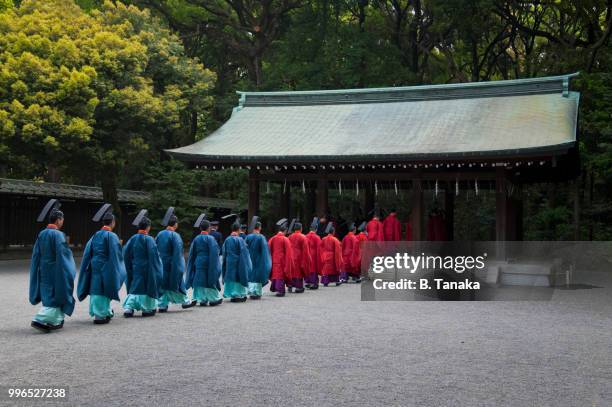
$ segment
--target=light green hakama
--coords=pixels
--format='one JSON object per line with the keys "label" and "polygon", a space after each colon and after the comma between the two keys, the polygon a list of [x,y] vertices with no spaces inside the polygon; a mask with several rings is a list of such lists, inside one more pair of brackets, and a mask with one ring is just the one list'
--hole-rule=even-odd
{"label": "light green hakama", "polygon": [[223,298],[222,297],[220,291],[215,288],[194,287],[193,292],[193,299],[199,302],[215,302]]}
{"label": "light green hakama", "polygon": [[126,310],[141,310],[147,312],[155,310],[157,307],[157,300],[146,295],[128,294],[123,304],[123,308]]}
{"label": "light green hakama", "polygon": [[89,311],[89,315],[93,317],[104,318],[113,316],[113,311],[111,307],[111,299],[105,296],[101,295],[90,295]]}
{"label": "light green hakama", "polygon": [[162,295],[158,303],[158,307],[162,309],[167,309],[170,303],[177,304],[189,304],[190,302],[188,296],[179,292],[173,291],[168,291],[162,290]]}
{"label": "light green hakama", "polygon": [[56,307],[50,307],[42,306],[36,315],[33,317],[33,321],[51,325],[57,325],[61,324],[64,320],[64,314],[61,309],[62,308]]}
{"label": "light green hakama", "polygon": [[248,285],[248,294],[252,296],[262,296],[262,284],[260,283],[249,282]]}
{"label": "light green hakama", "polygon": [[226,298],[241,298],[246,297],[247,293],[247,288],[238,282],[230,281],[226,281],[224,285],[224,292],[223,296]]}

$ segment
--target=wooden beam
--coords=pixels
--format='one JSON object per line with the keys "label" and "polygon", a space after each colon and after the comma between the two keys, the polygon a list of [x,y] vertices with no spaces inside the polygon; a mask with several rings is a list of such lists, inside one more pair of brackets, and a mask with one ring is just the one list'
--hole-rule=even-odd
{"label": "wooden beam", "polygon": [[[357,180],[362,182],[371,181],[410,181],[415,179],[428,180],[463,181],[467,180],[472,181],[476,180],[483,181],[494,181],[496,178],[495,172],[454,172],[424,173],[420,171],[412,172],[382,173],[360,172],[352,173],[330,172],[324,174],[327,180],[335,181],[339,180],[346,181],[342,186],[347,189],[353,189]],[[257,178],[262,181],[282,182],[286,181],[318,181],[321,177],[320,173],[260,173]]]}

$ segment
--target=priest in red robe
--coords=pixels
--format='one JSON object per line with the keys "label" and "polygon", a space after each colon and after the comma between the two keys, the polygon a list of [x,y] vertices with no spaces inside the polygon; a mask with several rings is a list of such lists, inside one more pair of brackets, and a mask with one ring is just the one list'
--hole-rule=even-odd
{"label": "priest in red robe", "polygon": [[432,210],[429,216],[427,228],[427,241],[447,241],[446,224],[443,210],[437,209]]}
{"label": "priest in red robe", "polygon": [[363,248],[362,242],[368,241],[366,233],[366,222],[364,222],[358,227],[356,237],[358,243],[356,246],[355,254],[354,254],[357,261],[358,267],[357,271],[359,273],[355,282],[357,283],[361,282],[361,255]]}
{"label": "priest in red robe", "polygon": [[395,209],[391,209],[389,215],[384,219],[383,224],[383,233],[385,241],[401,241],[401,223],[397,218],[397,214]]}
{"label": "priest in red robe", "polygon": [[340,241],[333,235],[335,231],[332,224],[328,223],[325,231],[327,235],[322,239],[321,246],[321,258],[322,266],[321,275],[322,273],[321,283],[325,286],[333,282],[337,286],[341,285],[341,281],[338,279],[343,266],[342,257],[342,250]]}
{"label": "priest in red robe", "polygon": [[321,239],[317,233],[319,222],[317,217],[315,217],[310,227],[310,232],[305,235],[305,237],[308,242],[309,250],[311,257],[310,268],[308,276],[306,279],[306,288],[313,289],[318,289],[319,281],[319,276],[321,273],[321,262],[320,253]]}
{"label": "priest in red robe", "polygon": [[355,223],[350,223],[347,235],[342,239],[342,250],[343,270],[340,276],[341,282],[348,282],[349,276],[355,280],[360,276],[360,261],[359,242],[355,234],[356,230]]}
{"label": "priest in red robe", "polygon": [[304,293],[304,279],[309,277],[311,266],[311,255],[308,241],[302,232],[302,224],[298,222],[295,222],[293,228],[293,232],[288,238],[291,243],[291,247],[293,255],[293,266],[291,272],[291,277],[292,285],[296,293]]}
{"label": "priest in red robe", "polygon": [[276,292],[276,296],[281,297],[285,295],[285,285],[290,282],[292,271],[293,261],[292,246],[290,240],[286,237],[287,227],[287,219],[282,219],[277,223],[278,229],[277,234],[270,238],[268,243],[272,260],[272,267],[270,276],[271,282],[270,292]]}
{"label": "priest in red robe", "polygon": [[366,227],[368,240],[371,241],[384,241],[383,224],[380,220],[379,214],[375,213],[372,219],[368,222]]}

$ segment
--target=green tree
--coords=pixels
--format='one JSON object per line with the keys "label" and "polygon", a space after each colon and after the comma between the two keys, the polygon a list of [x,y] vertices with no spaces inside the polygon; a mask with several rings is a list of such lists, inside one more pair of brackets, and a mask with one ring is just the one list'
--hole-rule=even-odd
{"label": "green tree", "polygon": [[71,0],[26,0],[17,9],[11,9],[0,15],[0,114],[3,124],[0,128],[0,150],[8,151],[4,163],[14,175],[30,176],[46,172],[49,178],[56,179],[58,170],[75,181],[90,183],[100,180],[105,199],[117,206],[117,190],[125,173],[137,173],[154,158],[159,161],[161,149],[181,145],[195,139],[193,128],[185,124],[194,112],[202,115],[210,102],[208,92],[214,82],[214,74],[192,58],[185,57],[181,41],[146,11],[117,2],[108,2],[87,14]]}

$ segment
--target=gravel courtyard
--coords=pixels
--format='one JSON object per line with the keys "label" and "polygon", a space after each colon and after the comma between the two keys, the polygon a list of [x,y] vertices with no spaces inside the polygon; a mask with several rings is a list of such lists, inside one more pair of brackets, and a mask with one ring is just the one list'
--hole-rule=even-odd
{"label": "gravel courtyard", "polygon": [[601,288],[557,291],[551,302],[360,302],[360,285],[350,284],[276,298],[267,293],[261,300],[241,304],[225,303],[217,308],[200,307],[184,310],[174,306],[169,313],[147,318],[123,319],[119,303],[113,303],[117,317],[108,325],[94,326],[87,314],[88,302],[80,303],[62,331],[45,335],[30,328],[29,323],[37,308],[28,304],[28,261],[0,261],[0,291],[4,306],[1,328],[0,386],[69,386],[69,400],[60,405],[122,406],[209,405],[228,406],[271,405],[458,406],[612,406],[612,292],[607,281],[591,281]]}

